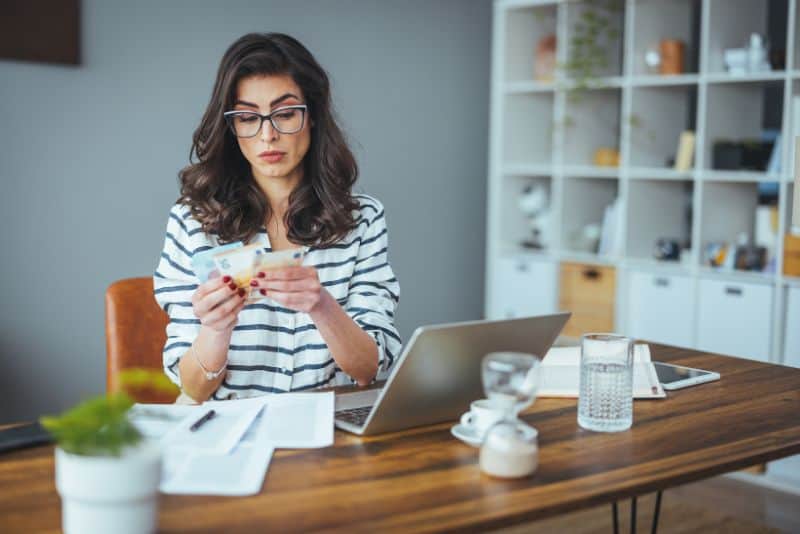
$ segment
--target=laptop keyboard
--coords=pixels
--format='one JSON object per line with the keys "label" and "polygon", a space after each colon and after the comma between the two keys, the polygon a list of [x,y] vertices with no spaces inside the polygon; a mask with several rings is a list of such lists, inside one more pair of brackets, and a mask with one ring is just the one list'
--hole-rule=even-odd
{"label": "laptop keyboard", "polygon": [[368,417],[372,409],[372,406],[361,407],[338,411],[335,414],[335,418],[358,426],[362,426]]}

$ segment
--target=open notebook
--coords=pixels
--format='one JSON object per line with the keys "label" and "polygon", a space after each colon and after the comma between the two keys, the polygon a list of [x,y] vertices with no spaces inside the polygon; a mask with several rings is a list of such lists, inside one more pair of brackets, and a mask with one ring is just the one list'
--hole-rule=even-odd
{"label": "open notebook", "polygon": [[[580,346],[574,347],[554,347],[549,350],[542,361],[540,383],[537,397],[578,397],[580,380]],[[659,381],[650,356],[649,345],[638,344],[634,346],[633,398],[664,398],[666,395]]]}

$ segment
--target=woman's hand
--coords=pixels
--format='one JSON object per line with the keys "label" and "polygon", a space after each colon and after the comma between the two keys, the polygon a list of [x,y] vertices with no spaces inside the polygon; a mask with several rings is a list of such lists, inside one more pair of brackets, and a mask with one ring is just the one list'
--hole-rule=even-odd
{"label": "woman's hand", "polygon": [[238,319],[238,314],[244,306],[246,301],[244,297],[246,293],[244,289],[238,288],[229,276],[212,278],[199,286],[192,297],[192,305],[195,316],[199,318],[202,325],[219,334],[231,332]]}
{"label": "woman's hand", "polygon": [[319,280],[318,273],[314,267],[304,266],[293,266],[277,269],[272,269],[259,272],[251,281],[252,291],[258,291],[261,295],[269,297],[287,308],[302,312],[311,313],[323,298],[325,291]]}

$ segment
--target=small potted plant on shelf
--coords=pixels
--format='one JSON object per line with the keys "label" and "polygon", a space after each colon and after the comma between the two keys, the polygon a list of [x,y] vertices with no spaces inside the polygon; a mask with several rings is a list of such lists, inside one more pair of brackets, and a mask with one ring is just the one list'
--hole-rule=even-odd
{"label": "small potted plant on shelf", "polygon": [[[58,416],[43,416],[40,424],[53,435],[57,445],[55,452],[55,473],[56,487],[62,499],[62,529],[67,534],[114,533],[118,534],[155,532],[157,524],[157,501],[161,470],[161,452],[157,444],[147,441],[129,419],[128,412],[135,402],[124,390],[87,400]],[[177,393],[177,389],[163,373],[140,369],[131,369],[122,372],[120,381],[123,389],[151,388],[161,391]]]}

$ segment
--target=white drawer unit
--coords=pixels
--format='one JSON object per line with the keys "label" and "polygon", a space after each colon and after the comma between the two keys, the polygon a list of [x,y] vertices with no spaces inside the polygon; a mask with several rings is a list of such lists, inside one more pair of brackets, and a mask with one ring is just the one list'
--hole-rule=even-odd
{"label": "white drawer unit", "polygon": [[628,311],[628,323],[629,335],[635,338],[685,347],[694,347],[693,331],[694,327],[694,280],[690,277],[678,275],[668,275],[635,271],[631,271],[629,276]]}
{"label": "white drawer unit", "polygon": [[699,284],[699,311],[697,337],[697,349],[706,351],[769,362],[771,330],[773,287],[765,284],[732,282],[718,280],[700,279]]}
{"label": "white drawer unit", "polygon": [[800,368],[800,287],[791,287],[787,289],[786,302],[786,310],[784,329],[784,352],[783,363],[786,365]]}
{"label": "white drawer unit", "polygon": [[537,260],[525,258],[499,258],[496,263],[492,284],[489,318],[498,319],[547,314],[556,312],[557,292],[557,270],[555,262]]}

